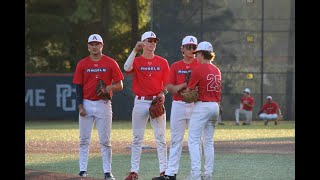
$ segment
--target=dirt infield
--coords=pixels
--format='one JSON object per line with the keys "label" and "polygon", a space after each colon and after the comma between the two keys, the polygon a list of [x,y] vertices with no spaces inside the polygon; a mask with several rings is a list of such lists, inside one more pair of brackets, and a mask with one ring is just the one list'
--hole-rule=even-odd
{"label": "dirt infield", "polygon": [[[215,152],[230,153],[259,153],[282,154],[294,154],[295,150],[295,141],[243,141],[218,141],[214,142]],[[56,142],[52,143],[46,142],[36,142],[31,141],[26,143],[25,149],[27,153],[78,153],[79,150],[78,147],[79,146],[77,142]],[[130,149],[131,142],[112,142],[112,150],[114,154],[126,154],[131,152]],[[93,140],[90,145],[90,152],[96,153],[100,152],[99,142]],[[155,146],[156,148],[155,142],[144,142],[145,147],[151,147],[151,149],[145,149],[144,152],[151,152],[156,151]],[[183,151],[188,151],[187,146],[187,142],[184,142],[183,147]],[[167,142],[168,146],[171,142]]]}
{"label": "dirt infield", "polygon": [[[224,153],[258,153],[281,154],[295,154],[295,141],[267,141],[263,142],[259,141],[217,141],[214,142],[215,148],[215,152]],[[25,144],[25,152],[28,153],[78,153],[78,146],[79,146],[77,142],[57,142],[53,143],[43,142],[44,143],[30,141]],[[25,179],[28,180],[81,180],[79,179],[88,180],[98,180],[100,179],[86,178],[81,178],[77,176],[59,173],[48,172],[44,171],[39,171],[27,169],[25,171]],[[112,149],[114,154],[128,154],[131,152],[130,149],[131,142],[112,142]],[[99,143],[96,141],[92,141],[90,145],[90,153],[100,153]],[[144,142],[144,147],[151,147],[151,149],[144,149],[143,152],[156,152],[156,146],[154,142]],[[183,147],[183,152],[188,152],[187,142],[184,142]],[[168,146],[171,142],[167,142]]]}
{"label": "dirt infield", "polygon": [[60,173],[47,172],[47,171],[34,170],[26,169],[25,172],[25,180],[101,180],[103,179],[89,178],[90,177],[83,178],[78,176],[66,174]]}

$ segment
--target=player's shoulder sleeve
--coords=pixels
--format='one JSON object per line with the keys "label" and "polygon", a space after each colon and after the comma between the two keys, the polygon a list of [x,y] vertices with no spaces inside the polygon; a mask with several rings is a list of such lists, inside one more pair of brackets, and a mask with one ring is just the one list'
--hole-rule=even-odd
{"label": "player's shoulder sleeve", "polygon": [[171,64],[169,76],[169,82],[167,83],[171,84],[175,84],[176,80],[177,66],[178,68],[177,64],[178,66],[177,62],[173,62],[175,63]]}
{"label": "player's shoulder sleeve", "polygon": [[82,59],[77,63],[73,78],[73,84],[78,84],[82,85],[83,83],[83,79],[84,73],[83,75],[84,71],[85,61],[86,58]]}
{"label": "player's shoulder sleeve", "polygon": [[166,85],[170,82],[169,81],[170,68],[169,64],[167,60],[163,58],[164,60],[164,62],[162,66],[164,67],[162,67],[163,69],[163,84]]}
{"label": "player's shoulder sleeve", "polygon": [[190,89],[194,89],[196,85],[197,85],[201,78],[202,77],[201,68],[202,67],[198,66],[196,68],[192,70],[191,76],[188,84],[188,88]]}
{"label": "player's shoulder sleeve", "polygon": [[108,56],[104,55],[105,59],[109,65],[110,65],[112,78],[114,82],[116,82],[120,81],[124,79],[124,77],[120,68],[116,60]]}
{"label": "player's shoulder sleeve", "polygon": [[264,103],[261,109],[261,110],[265,110],[268,104],[266,103]]}

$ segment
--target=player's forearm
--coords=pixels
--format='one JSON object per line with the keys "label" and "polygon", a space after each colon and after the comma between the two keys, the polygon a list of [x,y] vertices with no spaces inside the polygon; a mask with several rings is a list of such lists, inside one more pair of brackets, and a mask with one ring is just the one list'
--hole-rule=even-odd
{"label": "player's forearm", "polygon": [[165,86],[167,87],[166,88],[168,91],[169,92],[172,94],[174,94],[175,93],[173,89],[174,85],[173,84],[169,84]]}
{"label": "player's forearm", "polygon": [[186,83],[184,83],[177,85],[169,84],[166,86],[167,90],[172,94],[176,94],[181,90],[187,87]]}
{"label": "player's forearm", "polygon": [[124,82],[121,81],[117,82],[111,85],[111,91],[121,91],[123,88],[123,83]]}
{"label": "player's forearm", "polygon": [[247,104],[245,105],[251,108],[254,106],[251,104]]}
{"label": "player's forearm", "polygon": [[133,49],[126,61],[124,65],[124,70],[127,71],[127,72],[132,70],[133,66],[132,67],[134,59],[137,53],[135,50],[136,49]]}
{"label": "player's forearm", "polygon": [[83,90],[82,85],[78,84],[75,84],[76,90],[76,102],[79,108],[79,104],[80,105],[82,106],[83,102]]}

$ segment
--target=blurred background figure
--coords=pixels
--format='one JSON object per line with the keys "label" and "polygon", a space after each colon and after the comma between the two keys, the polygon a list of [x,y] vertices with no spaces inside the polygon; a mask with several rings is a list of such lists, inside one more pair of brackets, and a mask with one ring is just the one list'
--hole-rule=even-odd
{"label": "blurred background figure", "polygon": [[244,93],[241,99],[240,108],[235,110],[236,125],[239,125],[239,118],[240,114],[244,114],[246,121],[241,125],[250,125],[252,121],[252,110],[254,106],[254,99],[250,94],[250,90],[249,88],[245,88],[243,92]]}
{"label": "blurred background figure", "polygon": [[274,123],[274,125],[278,125],[278,120],[282,118],[282,115],[279,107],[277,103],[273,101],[271,96],[267,96],[265,104],[263,105],[258,114],[259,118],[263,120],[264,120],[264,125],[267,125],[269,120],[275,120]]}

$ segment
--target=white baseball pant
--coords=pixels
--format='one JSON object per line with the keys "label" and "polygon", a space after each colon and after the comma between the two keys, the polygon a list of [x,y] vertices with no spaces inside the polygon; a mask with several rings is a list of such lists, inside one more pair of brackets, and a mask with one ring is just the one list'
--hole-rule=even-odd
{"label": "white baseball pant", "polygon": [[79,155],[79,159],[80,171],[87,171],[88,158],[89,152],[89,146],[91,137],[92,129],[96,122],[96,127],[98,131],[100,147],[101,152],[102,156],[103,169],[104,173],[111,172],[112,154],[112,148],[111,144],[110,137],[112,122],[112,108],[111,101],[107,100],[101,100],[93,101],[84,99],[83,102],[84,109],[86,110],[87,116],[83,117],[79,115],[80,142]]}
{"label": "white baseball pant", "polygon": [[205,170],[204,174],[207,176],[212,176],[214,167],[214,144],[213,140],[214,130],[214,124],[216,123],[219,113],[219,106],[217,102],[203,102],[199,101],[195,103],[195,105],[191,117],[189,125],[188,146],[190,154],[191,164],[191,172],[190,177],[194,180],[201,180],[201,141],[203,142],[203,146],[205,157]]}
{"label": "white baseball pant", "polygon": [[179,166],[179,162],[181,157],[183,142],[185,131],[189,123],[191,115],[194,105],[194,103],[187,103],[183,101],[175,101],[175,99],[172,103],[170,118],[170,127],[171,139],[170,150],[169,154],[168,167],[165,171],[165,175],[173,176],[178,173]]}
{"label": "white baseball pant", "polygon": [[239,118],[240,114],[244,114],[246,118],[246,123],[251,124],[252,120],[252,111],[248,111],[243,109],[236,109],[235,113],[236,123],[239,123]]}
{"label": "white baseball pant", "polygon": [[[133,133],[131,161],[131,172],[139,173],[139,168],[142,150],[142,145],[144,138],[144,134],[149,117],[149,108],[151,104],[152,100],[139,100],[136,95],[135,99],[132,114],[132,127]],[[166,135],[166,114],[165,114],[157,118],[151,119],[150,122],[154,132],[154,136],[156,141],[157,147],[157,151],[159,163],[159,168],[160,172],[166,171],[167,163],[167,147],[165,135]]]}
{"label": "white baseball pant", "polygon": [[276,120],[278,118],[278,114],[270,114],[262,113],[259,115],[260,119],[267,120]]}

